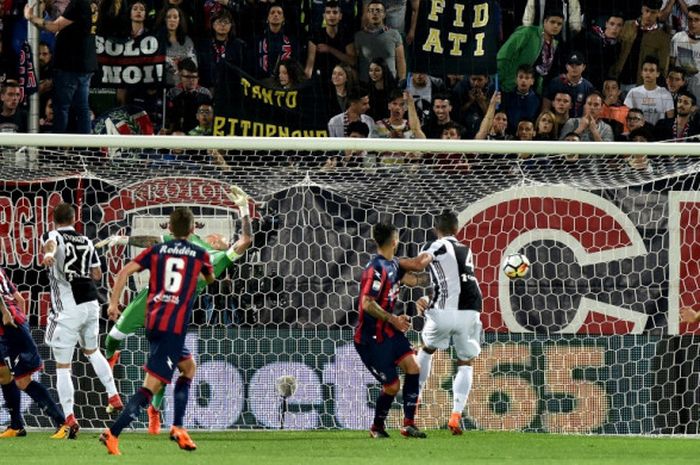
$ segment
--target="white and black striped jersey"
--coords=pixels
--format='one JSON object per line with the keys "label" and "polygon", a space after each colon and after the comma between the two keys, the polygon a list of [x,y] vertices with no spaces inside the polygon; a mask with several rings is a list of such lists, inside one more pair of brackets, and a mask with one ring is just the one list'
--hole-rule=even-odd
{"label": "white and black striped jersey", "polygon": [[75,231],[74,227],[62,227],[45,233],[42,239],[44,244],[52,240],[57,243],[54,256],[55,262],[49,269],[52,302],[54,310],[60,312],[66,306],[78,305],[82,303],[97,300],[97,287],[91,276],[91,268],[100,267],[100,259],[91,240]]}
{"label": "white and black striped jersey", "polygon": [[430,273],[433,291],[429,308],[468,310],[482,311],[482,295],[474,273],[473,256],[471,250],[452,236],[446,236],[428,244],[421,251],[430,255],[433,259],[430,265]]}

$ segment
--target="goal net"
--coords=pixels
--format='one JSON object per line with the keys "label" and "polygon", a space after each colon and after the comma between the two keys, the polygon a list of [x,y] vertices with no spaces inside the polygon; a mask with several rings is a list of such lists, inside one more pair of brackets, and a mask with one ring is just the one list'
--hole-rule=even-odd
{"label": "goal net", "polygon": [[[372,224],[389,220],[400,229],[399,256],[415,256],[426,241],[433,239],[432,216],[446,208],[459,214],[459,239],[471,247],[484,302],[482,355],[476,360],[473,387],[464,416],[468,429],[596,433],[697,433],[700,417],[697,407],[698,365],[697,326],[680,324],[679,309],[688,305],[699,311],[700,289],[700,158],[692,155],[654,155],[664,152],[691,153],[690,144],[520,144],[444,141],[309,140],[165,137],[65,138],[14,136],[0,140],[0,261],[29,303],[30,322],[47,366],[37,377],[54,389],[56,368],[42,339],[50,303],[47,276],[39,264],[40,236],[53,227],[51,208],[61,201],[73,202],[79,211],[78,229],[96,241],[114,234],[162,234],[173,207],[188,205],[197,217],[197,235],[216,233],[235,238],[240,228],[239,214],[224,193],[232,183],[244,188],[254,200],[254,246],[197,299],[187,343],[198,366],[185,422],[190,429],[281,428],[281,400],[274,382],[281,376],[295,376],[299,387],[287,403],[283,426],[292,429],[338,428],[367,429],[380,386],[362,364],[352,344],[360,273],[375,249],[370,237]],[[450,352],[438,353],[419,408],[418,425],[427,428],[445,428],[451,408],[451,382],[456,369]],[[104,428],[106,396],[82,354],[72,370],[76,387],[76,416],[84,427]],[[148,347],[142,330],[127,338],[115,375],[120,392],[127,398],[140,386]],[[114,246],[100,251],[105,275],[100,290],[103,304],[118,270],[141,249]],[[414,316],[409,338],[418,346],[422,322],[414,303],[426,290],[403,289],[397,311]],[[532,262],[527,277],[510,281],[499,268],[504,255],[520,251]],[[37,407],[23,396],[25,418],[30,426],[49,426]],[[131,282],[124,303],[147,282],[140,276]],[[389,425],[398,426],[402,411],[396,402]],[[166,423],[172,420],[172,408],[165,401]],[[6,410],[0,411],[0,423],[8,420]],[[607,155],[588,155],[601,149]]]}

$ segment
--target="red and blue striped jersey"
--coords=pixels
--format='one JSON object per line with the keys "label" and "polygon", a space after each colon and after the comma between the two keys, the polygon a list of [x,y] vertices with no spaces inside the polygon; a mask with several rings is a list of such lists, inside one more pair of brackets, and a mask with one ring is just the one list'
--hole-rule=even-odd
{"label": "red and blue striped jersey", "polygon": [[213,269],[209,255],[205,249],[185,240],[171,240],[151,247],[145,250],[133,260],[143,269],[148,269],[150,273],[145,325],[147,330],[181,335],[185,333],[191,318],[193,304],[197,295],[196,288],[200,272],[207,276],[213,274]]}
{"label": "red and blue striped jersey", "polygon": [[[19,307],[15,298],[14,295],[17,291],[16,287],[8,277],[4,269],[0,266],[0,293],[5,305],[13,316],[15,322],[18,326],[26,322],[26,316]],[[4,335],[4,325],[2,324],[2,320],[0,317],[0,335]]]}
{"label": "red and blue striped jersey", "polygon": [[389,313],[393,312],[398,296],[401,279],[404,273],[400,268],[397,258],[389,260],[380,255],[374,255],[363,272],[360,285],[359,305],[359,316],[355,331],[354,339],[357,344],[364,344],[373,339],[377,342],[382,342],[385,337],[392,337],[396,331],[392,325],[377,319],[364,312],[363,301],[365,296],[370,297],[377,302],[380,307]]}

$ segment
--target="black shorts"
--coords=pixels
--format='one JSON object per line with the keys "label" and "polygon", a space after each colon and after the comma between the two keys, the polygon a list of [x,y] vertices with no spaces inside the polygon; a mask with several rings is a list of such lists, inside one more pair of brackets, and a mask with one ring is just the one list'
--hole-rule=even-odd
{"label": "black shorts", "polygon": [[380,343],[372,341],[366,344],[361,344],[355,343],[355,347],[363,363],[376,379],[384,385],[393,384],[398,378],[397,366],[403,358],[414,353],[411,343],[403,333],[398,333],[392,337],[386,338]]}
{"label": "black shorts", "polygon": [[179,335],[153,332],[148,334],[148,338],[150,346],[149,357],[144,367],[145,371],[158,379],[165,384],[170,384],[175,369],[180,361],[186,360],[192,357],[190,352],[185,345],[185,334]]}
{"label": "black shorts", "polygon": [[39,354],[38,349],[32,337],[28,324],[25,322],[16,328],[9,326],[4,326],[4,333],[0,338],[0,366],[8,366],[11,372],[16,379],[26,377],[43,368],[43,362]]}

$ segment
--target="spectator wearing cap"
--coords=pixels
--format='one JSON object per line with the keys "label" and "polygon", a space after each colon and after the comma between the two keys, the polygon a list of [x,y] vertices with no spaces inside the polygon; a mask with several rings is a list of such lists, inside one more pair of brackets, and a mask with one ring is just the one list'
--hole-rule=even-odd
{"label": "spectator wearing cap", "polygon": [[497,55],[498,65],[498,73],[501,80],[501,91],[506,92],[514,90],[516,86],[517,71],[519,66],[524,64],[532,66],[537,73],[535,87],[535,91],[540,95],[550,79],[559,72],[560,52],[559,42],[555,37],[559,35],[563,26],[563,13],[559,11],[546,11],[543,26],[521,26],[512,34],[499,50]]}
{"label": "spectator wearing cap", "polygon": [[590,25],[584,33],[579,35],[573,40],[572,50],[585,50],[588,58],[586,68],[584,75],[598,90],[602,89],[603,83],[609,76],[610,69],[616,62],[620,53],[621,47],[621,43],[619,39],[624,22],[621,12],[615,12],[608,15],[603,26],[594,23]]}
{"label": "spectator wearing cap", "polygon": [[360,85],[348,90],[347,99],[347,111],[334,116],[328,122],[329,137],[349,137],[349,125],[353,122],[360,121],[366,124],[370,129],[370,134],[374,134],[375,121],[365,113],[369,108],[369,93],[368,88],[364,85]]}
{"label": "spectator wearing cap", "polygon": [[671,40],[671,48],[670,55],[672,64],[683,68],[687,75],[688,87],[691,92],[697,96],[700,96],[700,75],[698,72],[700,69],[700,5],[694,5],[689,7],[687,16],[688,20],[687,30],[676,33]]}
{"label": "spectator wearing cap", "polygon": [[662,0],[642,0],[641,15],[636,19],[626,21],[620,34],[621,49],[619,57],[610,70],[610,76],[618,79],[622,89],[626,91],[637,85],[642,84],[642,70],[643,60],[648,56],[653,56],[658,60],[660,73],[665,74],[668,69],[671,39],[670,35],[658,21]]}
{"label": "spectator wearing cap", "polygon": [[643,84],[633,88],[629,91],[624,101],[625,105],[630,108],[639,108],[643,111],[646,122],[653,125],[660,119],[667,117],[672,117],[674,112],[674,106],[673,97],[667,89],[656,85],[660,74],[658,60],[652,56],[648,56],[643,61],[642,70]]}
{"label": "spectator wearing cap", "polygon": [[375,58],[384,58],[394,78],[401,80],[406,78],[406,62],[403,41],[399,32],[386,26],[384,22],[386,15],[385,6],[382,0],[370,0],[367,6],[367,23],[363,29],[355,33],[352,51],[357,58],[357,65],[358,75],[361,81],[368,82],[369,78],[369,64]]}
{"label": "spectator wearing cap", "polygon": [[595,88],[592,83],[583,77],[583,73],[586,68],[586,63],[583,54],[577,51],[573,51],[568,57],[566,63],[566,73],[561,74],[558,78],[551,81],[548,87],[543,100],[543,111],[547,111],[551,109],[552,101],[555,95],[560,92],[568,93],[572,98],[572,107],[570,111],[570,117],[580,117],[583,113],[583,108],[586,98]]}

